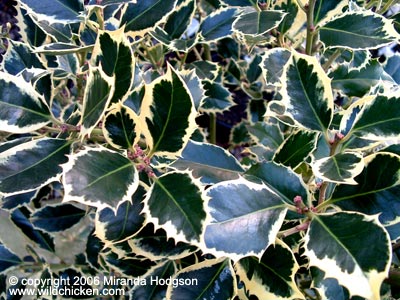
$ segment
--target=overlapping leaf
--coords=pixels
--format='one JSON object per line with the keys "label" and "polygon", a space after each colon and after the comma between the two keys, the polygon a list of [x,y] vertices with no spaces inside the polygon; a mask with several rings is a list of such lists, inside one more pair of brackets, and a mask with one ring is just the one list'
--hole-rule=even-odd
{"label": "overlapping leaf", "polygon": [[391,22],[387,19],[378,14],[365,10],[367,11],[356,11],[343,13],[323,25],[319,30],[320,38],[326,47],[340,47],[354,49],[376,49],[399,39],[399,35],[395,30]]}
{"label": "overlapping leaf", "polygon": [[165,174],[156,179],[147,194],[145,201],[145,212],[148,217],[148,221],[154,224],[158,228],[163,228],[167,233],[168,237],[172,237],[176,241],[190,242],[193,243],[199,242],[204,228],[204,221],[206,217],[205,207],[207,198],[205,196],[199,183],[187,172],[176,171]]}
{"label": "overlapping leaf", "polygon": [[328,75],[332,78],[332,88],[337,89],[343,91],[346,95],[350,96],[354,96],[361,97],[368,93],[371,89],[379,84],[385,83],[389,85],[395,84],[393,78],[386,73],[383,67],[378,60],[370,60],[364,67],[355,69],[351,69],[349,65],[341,65],[336,69]]}
{"label": "overlapping leaf", "polygon": [[268,188],[272,190],[284,201],[289,204],[293,204],[293,199],[297,196],[301,196],[304,201],[309,198],[307,188],[305,184],[299,175],[295,173],[292,169],[275,163],[276,162],[266,162],[253,165],[246,173],[246,175],[254,176],[262,180],[262,181]]}
{"label": "overlapping leaf", "polygon": [[303,296],[296,285],[294,277],[299,267],[293,254],[289,247],[279,241],[274,245],[269,246],[260,259],[252,256],[243,258],[234,266],[240,279],[244,284],[249,293],[258,297],[258,299],[286,299],[303,298]]}
{"label": "overlapping leaf", "polygon": [[62,172],[61,164],[65,163],[67,159],[66,155],[70,152],[70,142],[62,139],[42,138],[17,145],[5,151],[0,154],[0,194],[10,195],[17,194],[28,191],[34,190],[51,182],[58,180]]}
{"label": "overlapping leaf", "polygon": [[30,218],[32,223],[35,227],[43,230],[47,232],[58,232],[63,231],[75,225],[86,215],[86,211],[75,206],[71,204],[59,204],[61,205],[52,206],[48,205],[39,210],[35,211]]}
{"label": "overlapping leaf", "polygon": [[167,73],[153,81],[151,84],[146,86],[144,98],[142,103],[140,116],[143,125],[142,132],[152,153],[173,157],[178,156],[184,148],[190,137],[196,128],[195,118],[196,114],[192,97],[185,83],[179,76],[172,67],[168,67]]}
{"label": "overlapping leaf", "polygon": [[119,205],[125,201],[130,201],[133,194],[136,190],[138,186],[138,172],[130,160],[116,152],[107,149],[102,147],[96,148],[87,148],[74,155],[70,156],[67,164],[63,165],[63,183],[65,190],[64,202],[71,201],[75,201],[100,208],[108,207],[116,211]]}
{"label": "overlapping leaf", "polygon": [[192,284],[184,284],[176,286],[170,285],[167,290],[167,298],[172,300],[185,299],[231,299],[236,293],[236,280],[233,274],[232,267],[229,260],[211,259],[186,268],[177,273],[173,278],[177,282],[188,282]]}
{"label": "overlapping leaf", "polygon": [[[211,219],[207,224],[204,238],[207,249],[217,255],[225,255],[237,260],[245,256],[252,255],[260,257],[266,248],[275,242],[276,236],[281,226],[286,213],[285,205],[282,199],[271,189],[264,184],[257,184],[249,181],[241,177],[240,179],[227,181],[216,184],[207,190],[210,199],[209,204]],[[234,238],[240,236],[241,242],[239,243]]]}
{"label": "overlapping leaf", "polygon": [[122,101],[127,97],[134,79],[134,66],[135,62],[133,53],[129,42],[124,33],[124,29],[123,27],[118,30],[112,31],[100,31],[98,34],[97,40],[92,53],[92,60],[94,64],[98,66],[100,65],[105,74],[110,77],[114,77],[115,79],[114,85],[115,85],[113,96],[110,103],[115,103],[118,101]]}
{"label": "overlapping leaf", "polygon": [[22,261],[18,256],[13,253],[2,244],[0,244],[0,273],[1,273],[10,268],[15,267],[22,263]]}
{"label": "overlapping leaf", "polygon": [[282,21],[286,14],[280,11],[266,10],[257,11],[255,10],[246,10],[245,12],[239,15],[236,19],[233,24],[233,29],[240,34],[252,36],[257,36],[265,34],[278,26]]}
{"label": "overlapping leaf", "polygon": [[[309,258],[311,266],[315,266],[324,271],[327,278],[336,278],[340,284],[349,290],[350,295],[355,295],[374,300],[380,299],[380,287],[388,272],[391,260],[390,240],[388,234],[378,220],[378,216],[369,216],[358,213],[350,212],[340,212],[336,213],[331,213],[315,215],[311,223],[308,231],[305,237],[305,255]],[[349,234],[349,228],[351,228],[351,234]]]}
{"label": "overlapping leaf", "polygon": [[151,30],[165,19],[174,9],[177,1],[175,0],[149,0],[145,1],[138,1],[130,2],[126,7],[121,18],[121,25],[125,25],[125,31],[129,32],[130,35],[135,36],[142,36],[147,32]]}
{"label": "overlapping leaf", "polygon": [[14,133],[24,133],[36,130],[46,125],[50,120],[50,111],[43,99],[34,89],[30,84],[24,81],[22,77],[17,77],[0,71],[0,124],[1,130]]}
{"label": "overlapping leaf", "polygon": [[110,244],[123,241],[134,235],[136,233],[144,226],[145,216],[141,213],[143,208],[142,200],[145,192],[143,187],[140,186],[134,194],[131,201],[125,201],[119,205],[116,211],[113,210],[107,207],[97,211],[95,222],[95,234],[101,239],[105,246],[109,246]]}
{"label": "overlapping leaf", "polygon": [[326,181],[338,183],[351,184],[357,184],[357,182],[353,179],[362,172],[364,165],[362,154],[356,153],[338,153],[338,154],[317,160],[312,165],[313,172],[315,176]]}
{"label": "overlapping leaf", "polygon": [[273,158],[274,161],[290,167],[294,169],[299,165],[306,160],[306,159],[312,152],[316,147],[317,140],[318,134],[314,132],[310,132],[299,130],[288,137],[281,145],[277,150]]}
{"label": "overlapping leaf", "polygon": [[[333,115],[333,97],[329,79],[317,60],[313,57],[309,57],[301,54],[293,54],[286,69],[282,78],[282,94],[283,100],[277,103],[284,106],[286,110],[284,115],[292,118],[299,127],[314,131],[319,131],[326,132],[330,125]],[[266,115],[280,115],[281,111],[275,112],[271,111],[276,101],[272,101]]]}
{"label": "overlapping leaf", "polygon": [[83,102],[83,111],[81,117],[81,136],[89,135],[103,116],[104,113],[111,101],[115,87],[114,85],[115,77],[110,77],[104,73],[104,71],[99,67],[91,67],[90,70],[86,86],[85,91]]}
{"label": "overlapping leaf", "polygon": [[291,52],[284,48],[275,48],[266,52],[261,63],[264,78],[265,78],[267,83],[271,84],[275,84],[279,83],[279,82],[284,70],[284,67],[288,62],[291,57]]}
{"label": "overlapping leaf", "polygon": [[168,238],[166,231],[162,229],[155,230],[153,223],[148,223],[144,228],[131,239],[128,242],[129,246],[131,247],[132,251],[138,255],[145,257],[154,261],[164,260],[162,259],[177,260],[182,259],[192,253],[198,250],[198,247],[182,242],[177,242],[172,238]]}
{"label": "overlapping leaf", "polygon": [[60,22],[67,24],[68,23],[76,23],[80,21],[80,15],[84,10],[83,2],[79,0],[45,0],[41,1],[31,0],[20,0],[20,1],[29,14],[35,15],[38,19],[45,20],[51,23]]}
{"label": "overlapping leaf", "polygon": [[379,95],[366,101],[361,111],[352,128],[352,133],[365,139],[376,140],[391,140],[398,139],[400,135],[400,111],[394,108],[400,105],[400,96],[393,94],[391,95]]}
{"label": "overlapping leaf", "polygon": [[171,166],[180,170],[190,169],[195,177],[200,179],[203,183],[214,183],[225,180],[236,179],[244,170],[234,156],[222,148],[211,144],[189,141],[189,142],[182,153],[179,159],[174,162]]}
{"label": "overlapping leaf", "polygon": [[32,48],[28,45],[24,43],[16,41],[11,41],[11,42],[3,58],[3,62],[2,63],[5,71],[9,74],[13,75],[17,75],[26,69],[35,68],[44,68],[43,64],[36,53],[33,53]]}
{"label": "overlapping leaf", "polygon": [[200,27],[199,32],[202,37],[204,41],[209,42],[216,41],[226,37],[231,36],[233,31],[232,29],[232,25],[239,11],[235,8],[222,8],[208,15],[201,23]]}
{"label": "overlapping leaf", "polygon": [[119,102],[106,116],[103,123],[103,132],[106,139],[113,147],[117,148],[121,148],[128,149],[137,143],[140,137],[140,119],[133,110]]}

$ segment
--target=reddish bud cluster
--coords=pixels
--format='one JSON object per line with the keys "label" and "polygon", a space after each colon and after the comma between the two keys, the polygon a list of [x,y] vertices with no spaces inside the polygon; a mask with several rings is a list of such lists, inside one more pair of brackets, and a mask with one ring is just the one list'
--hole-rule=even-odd
{"label": "reddish bud cluster", "polygon": [[139,172],[146,172],[149,177],[154,177],[155,175],[150,165],[150,159],[140,147],[141,146],[135,145],[134,147],[134,151],[128,151],[127,155],[130,160],[137,162],[136,167]]}

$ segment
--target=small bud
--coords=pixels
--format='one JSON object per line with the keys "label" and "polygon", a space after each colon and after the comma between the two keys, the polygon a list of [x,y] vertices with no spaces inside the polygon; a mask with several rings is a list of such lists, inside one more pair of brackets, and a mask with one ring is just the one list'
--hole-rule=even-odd
{"label": "small bud", "polygon": [[62,124],[60,127],[60,128],[63,134],[64,133],[68,132],[68,125],[66,124]]}
{"label": "small bud", "polygon": [[146,168],[146,166],[142,164],[138,164],[137,166],[137,170],[140,172],[144,171]]}
{"label": "small bud", "polygon": [[301,196],[300,195],[296,195],[298,196],[295,196],[293,200],[296,205],[297,205],[303,202],[303,200]]}
{"label": "small bud", "polygon": [[344,134],[343,134],[339,132],[337,133],[336,134],[336,139],[338,140],[342,140],[344,138]]}

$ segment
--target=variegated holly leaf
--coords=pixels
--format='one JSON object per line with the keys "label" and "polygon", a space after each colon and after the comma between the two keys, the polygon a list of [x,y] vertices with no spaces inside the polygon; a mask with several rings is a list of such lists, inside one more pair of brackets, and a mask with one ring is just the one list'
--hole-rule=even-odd
{"label": "variegated holly leaf", "polygon": [[141,280],[130,292],[130,296],[134,299],[149,299],[160,300],[164,298],[167,290],[168,286],[167,284],[157,284],[157,279],[159,283],[166,282],[172,278],[176,272],[176,268],[175,264],[172,260],[168,260],[151,269],[149,273],[147,273],[145,277],[140,278]]}
{"label": "variegated holly leaf", "polygon": [[359,184],[353,179],[362,172],[364,166],[363,157],[361,153],[349,153],[340,153],[314,161],[312,164],[312,169],[315,176],[325,181],[337,183],[348,184]]}
{"label": "variegated holly leaf", "polygon": [[343,13],[324,24],[319,30],[320,39],[326,47],[337,47],[355,49],[376,49],[399,39],[399,35],[394,28],[390,20],[378,14],[367,10],[362,11],[350,11]]}
{"label": "variegated holly leaf", "polygon": [[302,294],[296,285],[295,278],[295,274],[299,268],[293,253],[288,246],[277,239],[277,243],[268,247],[260,259],[254,256],[244,257],[235,264],[236,273],[244,284],[245,288],[249,293],[258,297],[258,299],[288,299],[303,298]]}
{"label": "variegated holly leaf", "polygon": [[291,57],[291,52],[284,48],[274,48],[265,52],[263,59],[260,65],[263,73],[263,75],[266,80],[267,84],[278,84],[283,73],[285,69],[284,67],[288,62]]}
{"label": "variegated holly leaf", "polygon": [[392,56],[387,58],[387,59],[384,64],[384,69],[387,74],[391,76],[396,83],[396,84],[400,84],[400,54],[398,53],[396,53]]}
{"label": "variegated holly leaf", "polygon": [[[327,278],[334,278],[338,280],[339,284],[347,288],[351,296],[356,295],[369,299],[380,300],[380,288],[383,281],[387,276],[391,261],[391,246],[388,234],[378,220],[378,216],[369,216],[353,212],[336,212],[338,213],[315,214],[311,222],[304,240],[305,254],[308,258],[311,266],[315,266],[324,271]],[[349,228],[351,228],[351,235],[349,235]]]}
{"label": "variegated holly leaf", "polygon": [[109,144],[118,149],[119,148],[129,149],[133,147],[139,140],[140,136],[140,119],[133,110],[126,106],[121,103],[117,103],[108,113],[105,117],[102,128],[103,130],[104,136]]}
{"label": "variegated holly leaf", "polygon": [[311,287],[317,290],[319,295],[323,299],[327,299],[344,300],[348,299],[348,295],[345,292],[343,287],[339,285],[337,279],[333,278],[325,278],[325,273],[316,267],[310,268],[313,279]]}
{"label": "variegated holly leaf", "polygon": [[239,12],[237,8],[227,7],[229,8],[222,8],[215,11],[210,14],[201,22],[199,32],[202,38],[202,41],[209,42],[220,40],[220,39],[231,36],[233,32],[232,25],[238,13]]}
{"label": "variegated holly leaf", "polygon": [[53,181],[58,181],[63,169],[59,166],[67,161],[66,155],[70,153],[70,142],[66,140],[49,138],[42,138],[17,145],[5,151],[0,154],[0,194],[7,195],[12,195],[34,190],[40,187],[44,186]]}
{"label": "variegated holly leaf", "polygon": [[31,216],[31,212],[25,207],[21,207],[12,211],[10,218],[13,223],[21,230],[24,235],[34,242],[41,248],[51,252],[55,252],[55,246],[53,237],[48,234],[48,233],[36,228],[32,224],[29,219]]}
{"label": "variegated holly leaf", "polygon": [[254,9],[247,9],[241,14],[237,17],[233,24],[234,31],[240,34],[256,37],[265,34],[278,26],[282,21],[286,14],[284,12],[271,10],[262,10],[258,11]]}
{"label": "variegated holly leaf", "polygon": [[63,183],[65,191],[63,202],[76,201],[88,205],[94,206],[100,209],[106,207],[112,208],[116,212],[119,205],[125,201],[130,201],[132,196],[136,190],[139,182],[138,173],[134,165],[130,160],[118,153],[102,147],[94,148],[86,148],[78,153],[70,156],[68,163],[63,165]]}
{"label": "variegated holly leaf", "polygon": [[158,78],[150,84],[146,86],[144,98],[141,107],[140,119],[142,120],[142,132],[145,138],[147,144],[150,149],[151,154],[163,155],[169,157],[178,157],[187,143],[191,135],[196,130],[196,125],[195,118],[197,113],[195,109],[192,97],[185,83],[170,65],[165,75]]}
{"label": "variegated holly leaf", "polygon": [[2,131],[14,133],[25,133],[37,130],[49,123],[51,116],[50,111],[43,98],[34,90],[33,86],[26,82],[22,77],[17,77],[0,71],[0,127]]}
{"label": "variegated holly leaf", "polygon": [[385,152],[370,155],[365,158],[365,167],[361,173],[354,180],[359,184],[353,186],[345,185],[341,185],[336,188],[329,202],[333,203],[343,209],[350,211],[355,211],[371,215],[379,214],[379,220],[384,226],[391,227],[391,234],[392,240],[396,240],[400,234],[393,231],[398,225],[399,221],[398,216],[400,213],[398,203],[399,184],[400,172],[400,157],[396,154]]}
{"label": "variegated holly leaf", "polygon": [[125,30],[129,35],[134,36],[142,36],[146,33],[153,29],[159,24],[165,20],[169,14],[173,12],[177,2],[177,0],[148,0],[146,1],[138,1],[130,2],[123,11],[121,19],[121,25],[125,25]]}
{"label": "variegated holly leaf", "polygon": [[290,135],[281,145],[277,150],[273,158],[274,161],[290,167],[294,169],[306,160],[307,157],[313,152],[316,147],[317,142],[318,138],[318,133],[300,130]]}
{"label": "variegated holly leaf", "polygon": [[93,49],[93,45],[87,46],[79,46],[75,44],[67,43],[55,42],[57,43],[51,43],[38,47],[36,47],[34,52],[49,55],[63,55],[76,53],[85,52],[89,51]]}
{"label": "variegated holly leaf", "polygon": [[280,109],[285,108],[284,116],[290,117],[295,123],[295,125],[308,130],[326,132],[330,125],[333,117],[333,96],[329,79],[316,58],[307,56],[300,54],[293,53],[291,58],[282,77],[282,87],[281,91],[282,97],[282,101],[272,101],[269,106],[266,115],[277,116],[282,115],[281,111],[273,111],[275,104],[279,105]]}
{"label": "variegated holly leaf", "polygon": [[120,274],[125,277],[127,276],[132,277],[137,277],[145,275],[146,273],[157,265],[157,262],[146,259],[132,255],[121,258],[118,254],[113,252],[107,253],[101,253],[101,257],[106,263],[108,268],[110,268],[114,270]]}
{"label": "variegated holly leaf", "polygon": [[168,19],[163,27],[164,30],[172,40],[180,39],[187,29],[195,13],[196,6],[195,1],[191,0],[186,0],[179,4],[178,6],[173,12],[173,13],[169,15]]}
{"label": "variegated holly leaf", "polygon": [[[264,184],[258,184],[247,180],[243,178],[222,182],[214,185],[207,190],[207,194],[210,198],[209,205],[210,219],[206,227],[204,239],[207,251],[219,256],[228,256],[235,260],[251,255],[260,257],[266,248],[270,245],[275,243],[276,236],[283,222],[287,210],[283,201],[275,192]],[[240,235],[241,242],[239,243],[233,239]]]}
{"label": "variegated holly leaf", "polygon": [[230,261],[227,259],[210,259],[183,269],[176,274],[172,279],[176,282],[188,283],[175,286],[172,284],[168,286],[167,293],[167,299],[175,300],[182,299],[232,299],[236,293],[236,281]]}
{"label": "variegated holly leaf", "polygon": [[33,17],[27,13],[27,11],[19,5],[14,6],[17,13],[15,17],[16,21],[16,25],[17,25],[19,29],[19,33],[21,37],[21,41],[25,41],[28,44],[34,47],[41,46],[47,37],[45,33],[41,30],[33,20]]}
{"label": "variegated holly leaf", "polygon": [[143,187],[139,186],[135,193],[133,195],[131,201],[125,201],[119,205],[116,211],[106,207],[96,212],[95,225],[95,235],[100,238],[106,247],[114,243],[124,241],[128,239],[138,232],[144,225],[145,217],[142,213],[143,205],[142,201],[144,197],[145,191]]}
{"label": "variegated holly leaf", "polygon": [[198,247],[182,242],[177,242],[172,238],[168,238],[165,229],[159,229],[157,231],[152,223],[148,223],[144,228],[131,239],[127,242],[131,248],[133,253],[147,258],[153,261],[159,261],[167,258],[169,260],[179,260],[198,250]]}
{"label": "variegated holly leaf", "polygon": [[279,127],[279,125],[265,122],[257,122],[250,125],[246,125],[246,128],[249,134],[256,143],[265,146],[269,150],[274,153],[280,146],[284,140],[283,134]]}
{"label": "variegated holly leaf", "polygon": [[55,23],[57,22],[66,24],[71,23],[77,23],[81,21],[82,14],[84,10],[84,6],[82,1],[78,0],[45,0],[41,1],[29,0],[20,0],[21,5],[27,10],[28,14],[34,15],[37,19],[49,21],[47,22],[51,23]]}
{"label": "variegated holly leaf", "polygon": [[134,66],[135,62],[133,53],[128,39],[124,33],[124,27],[114,31],[99,31],[94,47],[91,58],[94,65],[101,66],[102,69],[107,76],[116,78],[114,84],[115,86],[113,96],[110,103],[115,103],[118,101],[123,101],[128,95],[134,79]]}
{"label": "variegated holly leaf", "polygon": [[6,52],[3,57],[2,66],[3,64],[4,69],[7,73],[12,75],[16,75],[20,74],[24,70],[33,68],[44,69],[44,66],[37,54],[33,52],[33,50],[30,46],[25,43],[16,41],[10,41],[10,45],[8,47]]}
{"label": "variegated holly leaf", "polygon": [[81,136],[89,135],[103,116],[113,96],[115,87],[115,77],[110,77],[99,67],[90,67],[90,71],[88,77],[83,100],[83,110],[80,121],[81,127]]}
{"label": "variegated holly leaf", "polygon": [[199,242],[204,228],[204,221],[206,217],[205,207],[207,199],[199,182],[193,178],[192,174],[188,172],[177,171],[166,173],[155,180],[147,194],[145,201],[145,206],[144,211],[147,217],[147,221],[153,223],[156,228],[163,228],[167,233],[168,237],[172,237],[177,242],[179,241],[191,243]]}
{"label": "variegated holly leaf", "polygon": [[324,20],[328,20],[338,16],[339,15],[343,14],[343,8],[344,8],[348,5],[348,1],[344,0],[332,1],[315,0],[314,13],[314,24],[317,24],[323,22]]}
{"label": "variegated holly leaf", "polygon": [[265,162],[263,163],[254,164],[246,173],[246,175],[254,176],[262,180],[265,185],[275,193],[284,201],[289,204],[293,205],[293,199],[297,196],[301,196],[304,201],[310,199],[307,187],[300,176],[296,173],[290,168],[273,162]]}
{"label": "variegated holly leaf", "polygon": [[205,97],[200,107],[202,111],[207,112],[215,113],[224,111],[230,108],[234,103],[231,94],[227,88],[220,83],[214,81],[208,80],[203,80],[203,84],[205,91]]}
{"label": "variegated holly leaf", "polygon": [[371,89],[379,84],[386,83],[388,86],[396,84],[395,83],[392,77],[386,73],[383,67],[376,58],[373,60],[369,60],[365,66],[361,68],[352,69],[350,65],[341,65],[336,69],[329,74],[332,79],[332,88],[339,90],[346,94],[348,96],[354,96],[361,97],[367,94]]}
{"label": "variegated holly leaf", "polygon": [[86,215],[86,211],[75,206],[71,204],[62,204],[53,206],[48,205],[40,209],[35,211],[30,218],[31,222],[35,227],[43,230],[46,232],[58,232],[63,231],[75,225]]}
{"label": "variegated holly leaf", "polygon": [[0,244],[0,273],[2,273],[7,270],[11,268],[15,267],[21,264],[23,262],[22,261],[18,256],[13,253],[2,244]]}
{"label": "variegated holly leaf", "polygon": [[179,159],[174,162],[171,166],[182,171],[188,169],[192,171],[194,176],[199,179],[204,183],[208,184],[238,178],[239,174],[243,173],[244,170],[236,158],[227,151],[220,147],[215,145],[193,141],[189,141],[182,153]]}
{"label": "variegated holly leaf", "polygon": [[378,95],[372,98],[367,98],[362,109],[357,118],[351,130],[352,133],[364,139],[375,140],[379,141],[382,140],[394,140],[400,138],[400,112],[394,108],[400,105],[400,98],[397,93],[390,95]]}

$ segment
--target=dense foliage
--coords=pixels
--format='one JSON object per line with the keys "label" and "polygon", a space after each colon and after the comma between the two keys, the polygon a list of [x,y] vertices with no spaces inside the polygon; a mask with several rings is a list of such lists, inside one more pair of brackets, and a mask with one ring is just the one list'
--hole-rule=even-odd
{"label": "dense foliage", "polygon": [[[400,215],[400,90],[400,54],[380,60],[372,55],[377,50],[399,41],[399,16],[390,12],[394,1],[302,0],[96,0],[18,0],[16,7],[20,41],[9,37],[6,25],[1,31],[7,47],[0,69],[0,296],[12,299],[11,291],[23,287],[21,278],[57,279],[80,278],[79,284],[88,288],[123,288],[126,299],[391,299],[399,297]],[[183,284],[150,284],[155,277],[178,283],[193,282],[190,286]],[[121,280],[110,283],[111,276]],[[122,281],[134,278],[139,282]]]}

